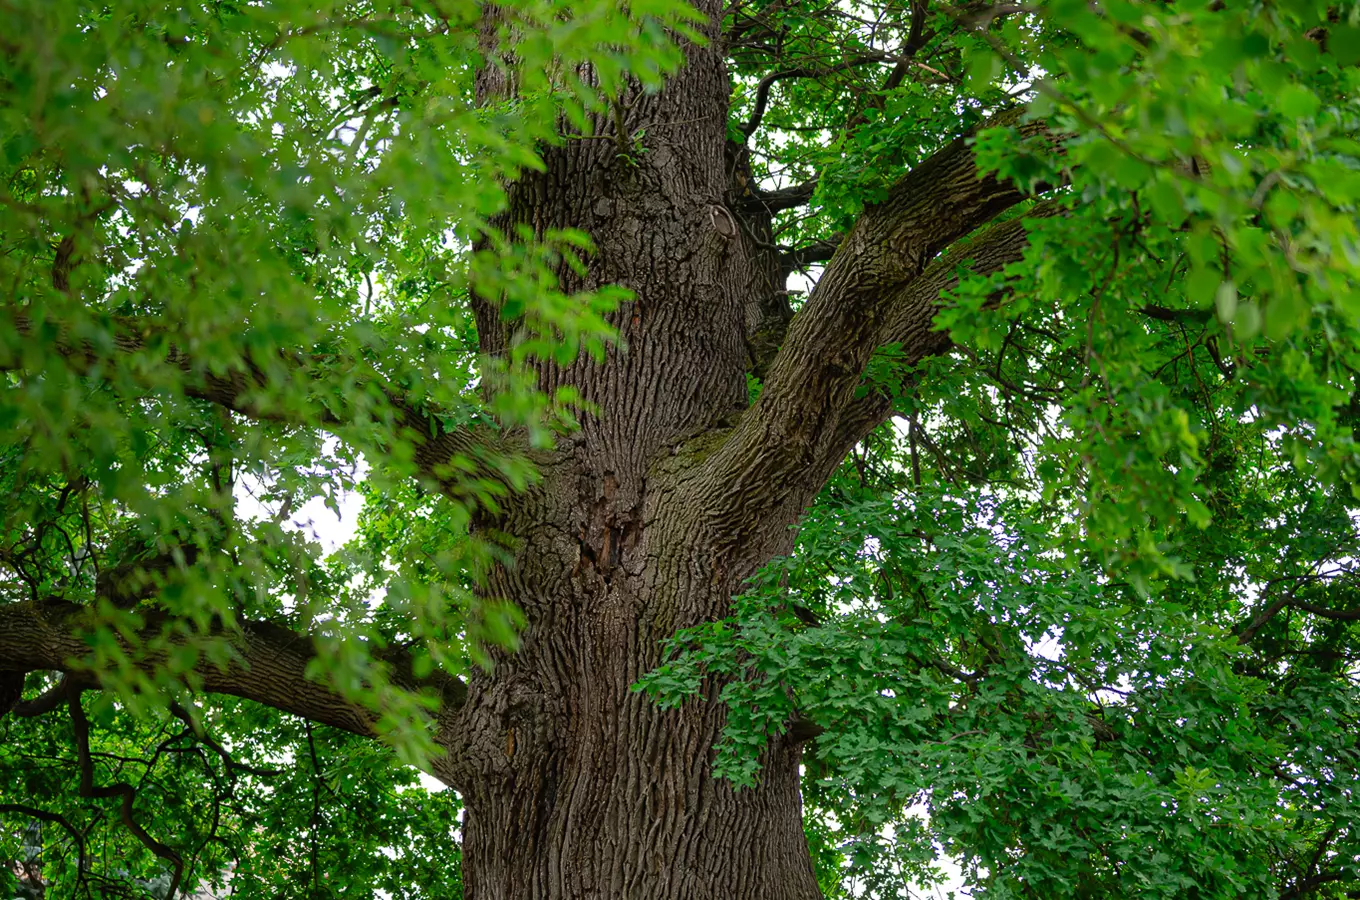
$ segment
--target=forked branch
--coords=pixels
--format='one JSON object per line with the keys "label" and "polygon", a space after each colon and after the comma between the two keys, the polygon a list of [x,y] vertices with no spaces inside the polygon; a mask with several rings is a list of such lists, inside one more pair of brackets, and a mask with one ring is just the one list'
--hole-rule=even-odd
{"label": "forked branch", "polygon": [[[863,373],[873,350],[886,343],[898,343],[909,363],[945,350],[948,339],[932,329],[940,290],[952,283],[959,264],[971,257],[985,270],[1017,258],[1024,248],[1024,225],[1008,225],[937,261],[938,253],[1025,198],[1021,188],[978,171],[969,141],[961,138],[949,144],[898,182],[883,203],[867,209],[836,252],[810,298],[795,317],[761,394],[723,445],[706,463],[704,504],[723,543],[740,546],[777,507],[791,519],[813,495],[868,424],[864,408],[855,408]],[[1018,125],[1023,136],[1046,133],[1041,124],[1022,123],[1019,109],[994,121],[993,125]]]}

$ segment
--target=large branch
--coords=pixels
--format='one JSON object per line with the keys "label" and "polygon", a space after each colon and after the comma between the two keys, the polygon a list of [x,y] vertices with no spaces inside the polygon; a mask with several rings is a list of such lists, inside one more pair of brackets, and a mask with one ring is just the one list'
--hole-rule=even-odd
{"label": "large branch", "polygon": [[[312,638],[268,622],[247,622],[236,632],[218,634],[229,639],[236,658],[224,668],[205,662],[196,670],[204,691],[241,697],[324,724],[365,736],[376,736],[377,714],[305,675],[308,665],[317,654]],[[88,682],[90,646],[82,636],[88,625],[88,608],[64,601],[51,600],[39,603],[29,601],[0,605],[0,675],[14,675],[32,671],[63,672]],[[440,673],[425,679],[416,679],[405,655],[389,653],[378,656],[391,667],[392,682],[411,690],[432,689],[439,695],[442,713],[455,711],[465,700],[466,689],[461,681]],[[164,653],[132,653],[138,664],[149,670],[165,664]],[[148,627],[147,638],[161,633],[154,622]],[[42,711],[41,703],[29,711]]]}
{"label": "large branch", "polygon": [[[909,365],[931,356],[945,353],[952,346],[947,333],[931,328],[939,308],[941,295],[958,286],[960,270],[981,276],[990,275],[1021,259],[1028,245],[1027,222],[1061,213],[1062,207],[1053,202],[1036,206],[1024,216],[993,225],[976,238],[960,244],[933,262],[921,276],[911,282],[893,297],[882,329],[880,346],[897,345],[911,349],[904,362]],[[891,415],[893,398],[884,392],[871,390],[851,403],[840,415],[833,440],[825,452],[832,467],[856,444]]]}
{"label": "large branch", "polygon": [[[735,547],[762,530],[762,523],[779,508],[791,520],[830,474],[851,435],[865,426],[863,408],[854,408],[864,369],[874,349],[886,343],[899,343],[908,364],[945,350],[949,341],[932,328],[940,291],[951,283],[960,262],[973,257],[982,271],[1018,257],[1024,238],[1023,224],[1007,225],[936,261],[939,252],[990,221],[1026,196],[1017,186],[979,173],[968,141],[959,138],[897,182],[884,202],[866,210],[839,248],[805,306],[794,319],[761,394],[722,447],[705,464],[702,501],[721,542]],[[1043,126],[1029,122],[1019,126],[1023,135],[1043,134]],[[1018,124],[1017,110],[990,124]]]}

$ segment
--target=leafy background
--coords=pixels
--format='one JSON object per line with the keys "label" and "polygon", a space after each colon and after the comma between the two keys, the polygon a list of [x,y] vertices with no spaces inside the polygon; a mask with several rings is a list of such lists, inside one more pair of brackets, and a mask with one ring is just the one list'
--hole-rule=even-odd
{"label": "leafy background", "polygon": [[[862,389],[892,394],[898,417],[855,451],[807,515],[795,554],[768,567],[725,621],[677,637],[669,663],[642,682],[662,702],[684,702],[707,674],[731,675],[719,767],[738,785],[756,781],[768,736],[792,727],[806,733],[806,830],[827,896],[897,896],[938,879],[949,856],[985,897],[1340,897],[1357,888],[1356,527],[1358,84],[1360,10],[1354,3],[1055,0],[1038,5],[754,2],[729,10],[736,138],[749,128],[754,179],[766,188],[817,180],[811,206],[779,214],[775,240],[791,249],[833,239],[933,148],[1019,102],[1050,124],[1047,138],[1023,141],[1012,127],[980,131],[974,143],[985,165],[1048,196],[1021,208],[1032,234],[1025,261],[987,278],[965,276],[939,315],[956,349],[912,369],[884,347]],[[424,701],[392,686],[372,651],[395,642],[418,647],[431,668],[465,671],[486,643],[513,645],[517,612],[478,603],[469,588],[501,547],[465,536],[471,515],[534,476],[520,459],[495,459],[493,480],[456,467],[443,494],[416,477],[402,410],[415,409],[433,429],[467,423],[520,428],[541,444],[581,412],[575,398],[529,390],[527,363],[545,354],[597,352],[610,337],[600,316],[621,294],[563,295],[548,274],[558,261],[590,253],[585,235],[497,234],[502,181],[539,164],[535,148],[602,108],[625,76],[654,86],[679,60],[671,35],[694,20],[676,3],[510,3],[496,52],[477,45],[474,3],[5,3],[0,49],[0,275],[7,319],[0,329],[0,599],[58,596],[87,605],[100,696],[86,701],[90,762],[82,767],[73,721],[54,715],[0,722],[0,850],[13,893],[40,879],[69,894],[163,892],[166,866],[123,822],[118,798],[81,799],[80,770],[136,789],[135,817],[190,861],[189,884],[207,885],[227,872],[240,895],[459,895],[455,795],[424,791],[411,769],[430,753]],[[215,628],[258,616],[324,632],[331,642],[319,678],[384,714],[385,748],[237,702],[194,705],[192,666],[227,652]],[[352,492],[364,498],[356,536],[332,554],[290,524],[314,497],[338,508]],[[501,365],[477,359],[468,296],[497,297],[525,338]],[[203,376],[254,371],[253,417],[225,413],[194,393]],[[164,670],[134,669],[118,640],[148,622],[152,595],[176,627],[136,650],[174,649]],[[518,96],[480,109],[471,100],[477,64],[511,49]],[[109,572],[131,572],[131,604],[102,590]],[[166,364],[170,332],[192,363]]]}

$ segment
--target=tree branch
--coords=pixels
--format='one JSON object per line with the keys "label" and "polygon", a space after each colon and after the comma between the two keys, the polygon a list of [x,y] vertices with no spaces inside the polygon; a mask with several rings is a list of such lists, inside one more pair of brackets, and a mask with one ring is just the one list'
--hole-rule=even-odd
{"label": "tree branch", "polygon": [[751,190],[748,196],[742,197],[739,204],[739,212],[762,212],[769,215],[807,204],[815,193],[818,182],[815,178],[811,181],[789,187],[766,191],[758,190]]}
{"label": "tree branch", "polygon": [[781,254],[780,263],[782,272],[788,273],[805,268],[810,265],[829,261],[834,256],[843,240],[843,236],[836,236],[840,239],[820,240],[805,246],[791,249]]}
{"label": "tree branch", "polygon": [[1353,608],[1341,610],[1330,609],[1300,600],[1295,599],[1289,604],[1297,609],[1319,617],[1335,621],[1353,621],[1360,620],[1360,608]]}
{"label": "tree branch", "polygon": [[[1029,243],[1026,222],[1060,213],[1062,207],[1047,202],[1037,206],[1023,217],[996,224],[976,239],[961,244],[933,262],[928,269],[893,298],[883,324],[879,347],[896,344],[912,348],[905,363],[909,365],[922,359],[947,352],[952,343],[946,332],[934,330],[932,322],[939,309],[939,296],[957,286],[961,269],[986,277],[1021,259]],[[848,405],[840,417],[835,440],[829,452],[839,458],[891,415],[893,398],[880,391],[871,391]]]}
{"label": "tree branch", "polygon": [[[17,716],[27,718],[42,716],[54,710],[67,702],[71,690],[82,691],[96,686],[93,680],[79,674],[64,674],[56,684],[34,699],[16,703],[10,711]],[[23,673],[13,673],[22,680]]]}
{"label": "tree branch", "polygon": [[1142,315],[1161,321],[1174,323],[1181,322],[1188,322],[1196,324],[1205,324],[1215,315],[1212,310],[1173,309],[1154,304],[1150,304],[1137,309]]}
{"label": "tree branch", "polygon": [[[848,434],[864,424],[843,422],[845,412],[854,404],[864,370],[874,349],[891,340],[900,343],[908,365],[945,349],[949,341],[931,328],[940,289],[952,283],[958,262],[983,255],[982,266],[1002,265],[1024,249],[1024,226],[1018,223],[932,263],[940,251],[1025,198],[1019,187],[979,172],[968,141],[960,137],[894,184],[885,201],[866,210],[838,249],[806,304],[795,317],[761,394],[720,449],[705,464],[701,502],[711,515],[721,543],[739,544],[758,531],[762,518],[786,504],[785,517],[793,518],[834,468]],[[1022,110],[1014,110],[988,123],[995,126],[1017,125],[1025,137],[1047,133],[1040,123],[1020,123]]]}
{"label": "tree branch", "polygon": [[[154,352],[183,376],[182,387],[184,394],[256,420],[337,430],[355,423],[362,415],[389,413],[395,434],[412,442],[412,459],[421,474],[440,484],[447,492],[459,481],[454,475],[482,477],[499,482],[504,480],[493,458],[510,450],[487,429],[475,432],[468,428],[448,430],[437,417],[406,403],[388,385],[374,385],[377,395],[372,409],[336,409],[309,397],[300,409],[288,410],[267,398],[279,385],[291,386],[296,380],[319,381],[310,370],[326,363],[301,353],[278,354],[278,370],[272,373],[249,361],[225,372],[216,372],[179,347],[169,335],[129,319],[112,318],[112,353],[99,353],[90,342],[72,337],[68,329],[59,329],[53,342],[58,353],[82,376],[98,377],[105,368],[133,355]],[[11,310],[8,317],[18,334],[35,338],[35,324],[25,312]],[[0,370],[22,371],[22,361],[0,358]],[[361,384],[348,389],[351,396],[371,397]],[[449,468],[455,457],[464,468],[471,463],[473,473]]]}
{"label": "tree branch", "polygon": [[[308,679],[306,669],[317,653],[312,638],[266,621],[244,622],[237,632],[218,631],[215,635],[229,640],[236,657],[225,669],[206,663],[197,671],[204,691],[242,697],[318,723],[374,738],[379,715],[348,700],[324,684]],[[40,670],[74,673],[86,687],[90,647],[82,635],[89,609],[65,601],[51,600],[39,603],[29,601],[0,605],[0,672],[19,673]],[[377,655],[392,667],[393,682],[410,690],[433,689],[441,700],[441,712],[456,710],[464,701],[467,687],[457,679],[439,672],[427,679],[414,678],[409,657],[397,651]],[[18,707],[28,715],[55,707],[47,694]],[[162,653],[146,653],[135,661],[148,670],[165,663]],[[143,632],[146,637],[159,636],[164,619],[151,616]]]}
{"label": "tree branch", "polygon": [[923,28],[929,13],[927,0],[910,0],[911,20],[907,39],[900,52],[902,59],[890,73],[883,86],[884,91],[895,89],[904,80],[912,59],[919,50],[923,48],[929,37]]}
{"label": "tree branch", "polygon": [[869,52],[859,54],[833,66],[799,66],[766,74],[757,84],[752,112],[746,123],[739,127],[744,138],[749,139],[759,127],[767,109],[770,91],[777,82],[794,78],[821,77],[834,74],[864,65],[894,63],[900,66],[909,66],[911,61],[895,55],[878,52]]}
{"label": "tree branch", "polygon": [[120,799],[120,818],[126,828],[149,850],[171,866],[172,874],[166,897],[173,899],[184,873],[184,861],[180,853],[152,836],[135,818],[134,809],[137,791],[130,783],[120,781],[110,785],[99,786],[94,783],[94,772],[89,743],[89,725],[81,705],[79,689],[73,688],[68,693],[68,702],[77,752],[79,772],[79,792],[82,797],[93,799],[116,797]]}
{"label": "tree branch", "polygon": [[808,77],[818,74],[826,74],[817,70],[805,67],[797,67],[767,74],[757,84],[753,107],[750,117],[740,128],[743,137],[749,139],[759,126],[767,109],[770,90],[778,81],[800,77]]}
{"label": "tree branch", "polygon": [[77,887],[84,887],[88,865],[86,853],[85,836],[63,815],[23,804],[0,803],[0,813],[20,814],[41,821],[57,825],[67,832],[77,849],[77,865],[76,869]]}
{"label": "tree branch", "polygon": [[[185,376],[184,391],[186,395],[209,402],[257,420],[302,424],[296,417],[260,403],[260,397],[270,385],[268,375],[256,366],[220,374],[197,364],[190,355],[174,344],[165,340],[164,362]],[[86,376],[98,375],[100,369],[117,358],[147,352],[152,340],[163,341],[165,335],[156,333],[129,319],[110,317],[113,332],[110,349],[113,354],[101,354],[90,341],[74,338],[67,327],[58,326],[51,338],[55,349],[79,375]],[[10,310],[8,318],[14,331],[28,340],[41,339],[30,316],[22,311]],[[21,360],[0,358],[0,370],[22,371]],[[325,410],[317,410],[316,420],[306,424],[338,424]]]}

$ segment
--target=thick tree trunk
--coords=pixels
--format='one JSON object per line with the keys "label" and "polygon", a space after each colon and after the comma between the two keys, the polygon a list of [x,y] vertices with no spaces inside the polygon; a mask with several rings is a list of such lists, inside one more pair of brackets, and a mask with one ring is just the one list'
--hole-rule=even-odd
{"label": "thick tree trunk", "polygon": [[[563,590],[538,599],[534,615],[543,626],[531,626],[522,652],[502,662],[494,674],[474,680],[471,702],[459,717],[465,753],[458,766],[466,809],[463,855],[469,900],[492,898],[812,898],[818,896],[803,834],[798,786],[798,748],[785,745],[771,750],[759,790],[736,790],[711,775],[712,746],[723,724],[719,705],[699,701],[666,713],[628,687],[655,662],[661,606],[711,607],[718,596],[698,575],[701,566],[679,566],[663,579],[654,568],[632,576],[624,567],[634,562],[628,550],[611,576],[587,562],[558,581]],[[645,536],[635,552],[648,552]]]}
{"label": "thick tree trunk", "polygon": [[[598,245],[585,278],[561,271],[568,290],[620,284],[636,293],[613,317],[622,341],[601,363],[584,358],[569,366],[542,365],[539,382],[545,390],[572,384],[597,410],[544,466],[544,482],[494,524],[520,541],[515,565],[495,573],[491,590],[521,606],[528,620],[520,651],[501,657],[493,672],[476,676],[450,730],[455,751],[443,764],[466,804],[463,856],[469,900],[500,898],[813,898],[819,896],[803,833],[798,782],[799,747],[784,742],[770,748],[759,789],[736,790],[712,776],[710,760],[724,720],[718,703],[696,702],[665,712],[630,686],[660,661],[660,643],[678,628],[727,615],[732,594],[766,557],[789,544],[788,520],[768,522],[769,537],[739,549],[720,545],[690,482],[712,443],[747,405],[748,337],[779,288],[776,262],[736,223],[726,123],[730,87],[715,32],[708,48],[691,48],[689,65],[658,94],[632,93],[619,110],[600,115],[597,136],[546,150],[547,169],[514,185],[502,227],[526,222],[539,233],[564,226],[586,230]],[[497,353],[508,339],[493,308],[478,311],[484,349]],[[491,97],[505,90],[488,70],[481,89]]]}

